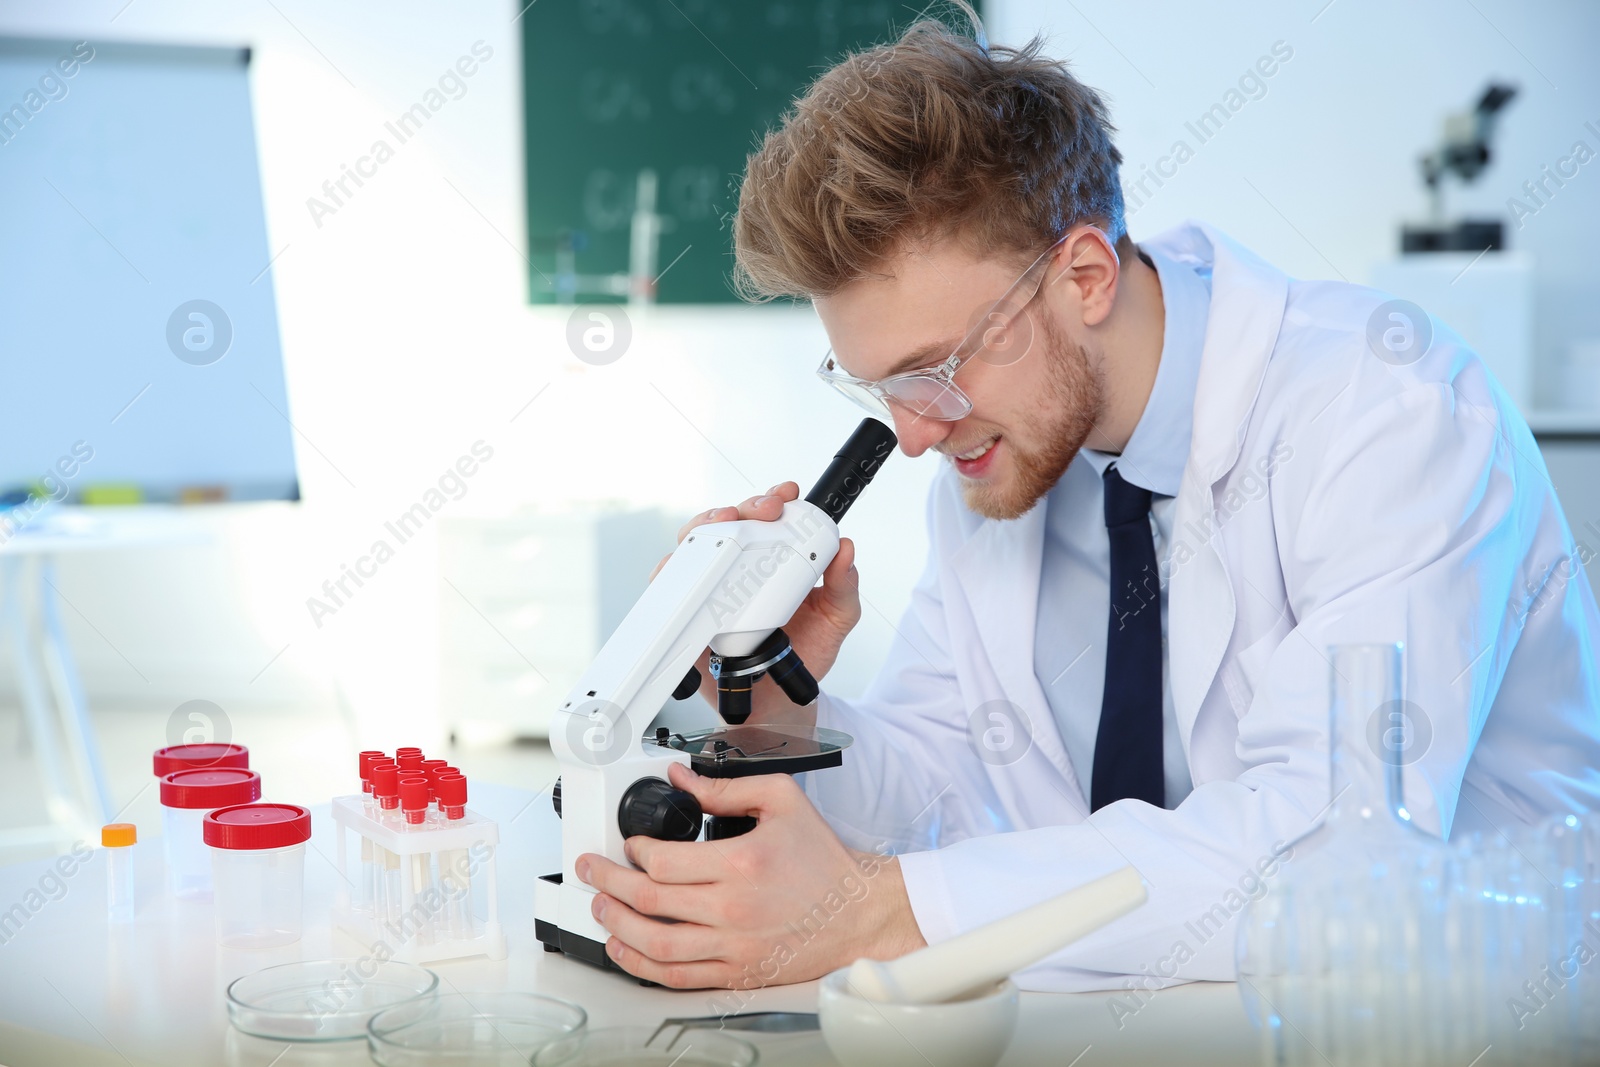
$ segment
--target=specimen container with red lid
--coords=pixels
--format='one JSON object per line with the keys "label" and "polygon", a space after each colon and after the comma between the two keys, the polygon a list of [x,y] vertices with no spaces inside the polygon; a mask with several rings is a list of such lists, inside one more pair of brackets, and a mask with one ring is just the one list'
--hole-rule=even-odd
{"label": "specimen container with red lid", "polygon": [[203,838],[210,851],[215,887],[215,913],[219,943],[229,948],[265,948],[291,944],[301,938],[305,848],[311,834],[310,811],[298,805],[275,803],[243,803],[210,811],[204,818]]}
{"label": "specimen container with red lid", "polygon": [[177,770],[161,777],[159,794],[163,812],[164,847],[170,892],[180,899],[201,901],[210,899],[212,891],[212,867],[202,834],[203,821],[207,812],[222,807],[253,802],[261,797],[261,779],[258,772],[242,767],[214,767]]}

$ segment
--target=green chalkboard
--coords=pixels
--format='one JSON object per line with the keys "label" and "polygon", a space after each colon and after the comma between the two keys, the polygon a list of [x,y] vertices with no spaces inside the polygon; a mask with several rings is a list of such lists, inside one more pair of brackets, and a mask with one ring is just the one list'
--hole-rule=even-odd
{"label": "green chalkboard", "polygon": [[522,15],[530,300],[535,304],[568,301],[575,278],[587,289],[575,296],[580,303],[624,298],[595,291],[628,272],[640,171],[653,171],[661,230],[654,268],[656,299],[667,304],[736,301],[730,282],[732,258],[731,218],[746,157],[800,90],[849,50],[894,38],[922,9],[889,0],[539,0]]}

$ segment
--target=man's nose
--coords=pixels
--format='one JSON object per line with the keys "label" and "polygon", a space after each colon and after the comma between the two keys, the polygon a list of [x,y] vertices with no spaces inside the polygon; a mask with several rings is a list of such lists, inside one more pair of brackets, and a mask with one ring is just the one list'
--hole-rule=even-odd
{"label": "man's nose", "polygon": [[891,401],[889,407],[901,451],[909,457],[915,458],[948,437],[953,424],[913,412]]}

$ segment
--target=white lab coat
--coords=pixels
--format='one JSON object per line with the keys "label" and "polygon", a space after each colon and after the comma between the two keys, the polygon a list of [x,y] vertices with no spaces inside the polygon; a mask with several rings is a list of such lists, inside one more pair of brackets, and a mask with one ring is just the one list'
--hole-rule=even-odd
{"label": "white lab coat", "polygon": [[[966,508],[948,466],[933,482],[927,507],[931,555],[880,675],[859,701],[821,696],[818,723],[854,735],[843,767],[805,774],[806,790],[850,846],[898,852],[916,919],[931,944],[1133,863],[1150,887],[1146,906],[1018,976],[1024,988],[1066,991],[1155,987],[1181,980],[1235,978],[1235,933],[1246,899],[1281,870],[1275,855],[1311,829],[1328,801],[1328,645],[1393,639],[1405,642],[1406,696],[1432,737],[1405,773],[1406,802],[1418,826],[1454,834],[1600,804],[1600,686],[1595,655],[1600,616],[1532,435],[1500,386],[1459,338],[1435,321],[1432,348],[1410,367],[1379,361],[1366,344],[1367,319],[1386,295],[1347,283],[1295,281],[1210,227],[1189,223],[1149,242],[1180,262],[1212,270],[1213,292],[1195,403],[1191,451],[1175,507],[1168,618],[1171,687],[1194,790],[1174,811],[1124,800],[1091,815],[1031,663],[1046,508],[1011,521],[984,520]],[[995,701],[1007,701],[1032,734],[1025,756],[1003,765],[978,758],[976,743]]]}

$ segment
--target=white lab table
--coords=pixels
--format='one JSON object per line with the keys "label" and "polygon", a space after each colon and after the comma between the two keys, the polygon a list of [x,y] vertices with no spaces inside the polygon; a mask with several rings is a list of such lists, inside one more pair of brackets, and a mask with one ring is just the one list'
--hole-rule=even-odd
{"label": "white lab table", "polygon": [[[306,1064],[370,1064],[364,1042],[291,1044],[248,1037],[229,1026],[223,992],[231,980],[274,963],[362,955],[365,948],[330,926],[329,915],[337,880],[332,822],[325,804],[313,808],[314,832],[306,868],[306,930],[301,942],[281,949],[251,952],[220,950],[213,941],[211,906],[171,900],[162,892],[161,841],[140,828],[137,919],[114,929],[106,922],[104,857],[99,848],[20,926],[5,926],[0,945],[0,1063],[7,1067],[236,1065],[290,1067]],[[471,807],[499,821],[503,842],[497,856],[509,958],[448,961],[430,965],[441,976],[441,991],[529,990],[572,1000],[586,1008],[593,1027],[630,1024],[656,1026],[664,1017],[720,1014],[715,991],[674,991],[642,986],[623,976],[545,952],[533,936],[533,879],[559,865],[559,825],[546,794],[475,784]],[[1248,1065],[1256,1061],[1256,1039],[1234,984],[1198,983],[1146,995],[1144,1008],[1117,1023],[1107,994],[1023,994],[1019,1030],[1003,1065],[1204,1064]],[[763,1065],[833,1064],[819,1033],[745,1036],[760,1048]],[[51,863],[40,861],[0,868],[0,916],[39,886]],[[815,1011],[816,982],[757,990],[746,1010]]]}

